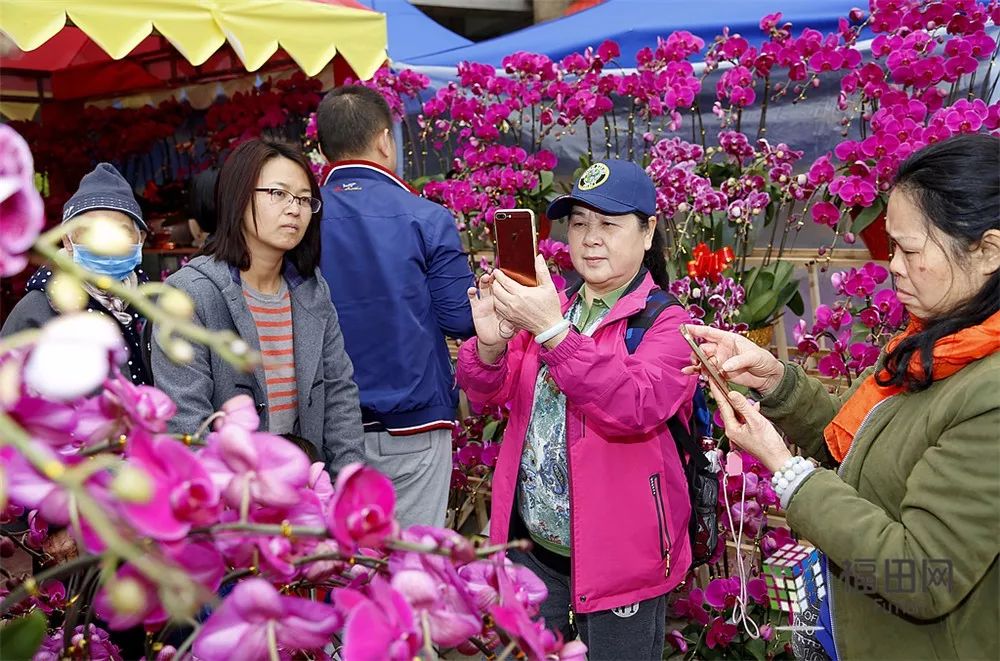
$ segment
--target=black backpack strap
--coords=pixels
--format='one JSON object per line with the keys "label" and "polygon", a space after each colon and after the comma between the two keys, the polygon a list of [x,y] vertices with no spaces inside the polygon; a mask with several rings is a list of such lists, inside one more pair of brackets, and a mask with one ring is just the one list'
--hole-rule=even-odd
{"label": "black backpack strap", "polygon": [[[659,288],[653,288],[648,295],[645,307],[628,320],[625,337],[625,341],[629,354],[635,353],[644,334],[654,323],[656,319],[663,311],[672,306],[682,304],[676,297]],[[687,462],[682,455],[681,462],[687,466],[688,461],[693,461],[696,468],[707,468],[709,463],[702,450],[700,442],[694,435],[694,419],[690,420],[686,426],[679,416],[675,415],[666,422],[675,441],[688,456]]]}
{"label": "black backpack strap", "polygon": [[625,335],[625,342],[629,354],[635,353],[644,334],[654,323],[659,314],[669,307],[682,304],[677,298],[659,288],[654,288],[648,295],[643,309],[629,318]]}

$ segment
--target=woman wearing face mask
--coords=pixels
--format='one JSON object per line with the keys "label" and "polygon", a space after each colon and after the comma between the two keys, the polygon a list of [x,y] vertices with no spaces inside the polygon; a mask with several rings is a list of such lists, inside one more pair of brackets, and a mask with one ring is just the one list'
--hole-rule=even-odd
{"label": "woman wearing face mask", "polygon": [[250,395],[256,404],[261,429],[276,434],[294,434],[313,442],[332,472],[364,456],[358,392],[327,284],[318,270],[320,243],[319,225],[320,191],[307,162],[298,149],[286,143],[256,138],[240,145],[231,153],[220,170],[216,193],[217,226],[202,253],[165,281],[190,295],[195,305],[197,322],[212,330],[230,330],[241,336],[263,359],[252,373],[242,373],[206,346],[195,346],[193,359],[183,364],[173,362],[161,347],[171,339],[158,336],[153,348],[153,368],[156,384],[176,401],[177,413],[169,423],[170,432],[193,433],[203,421],[233,396]]}
{"label": "woman wearing face mask", "polygon": [[[716,392],[729,439],[757,457],[776,475],[775,486],[791,527],[825,554],[827,597],[799,616],[797,624],[820,626],[813,633],[797,632],[793,641],[798,659],[995,659],[1000,657],[1000,569],[1000,181],[1000,138],[966,134],[926,147],[902,164],[888,203],[886,225],[894,250],[890,266],[898,296],[910,315],[909,328],[891,340],[876,364],[841,397],[830,395],[822,382],[807,376],[796,363],[784,363],[740,336],[705,327],[688,327],[704,340],[703,351],[732,382],[756,390],[759,411],[739,394]],[[817,465],[793,456],[773,423]]]}
{"label": "woman wearing face mask", "polygon": [[[125,287],[134,288],[148,280],[140,267],[143,243],[148,229],[130,186],[112,164],[102,162],[91,172],[84,176],[77,191],[64,205],[63,223],[74,220],[80,223],[63,240],[64,248],[78,265],[94,273],[108,277]],[[152,384],[152,377],[149,365],[150,344],[146,319],[137,311],[130,308],[127,302],[108,292],[90,284],[83,284],[89,298],[86,306],[89,311],[108,314],[117,321],[128,348],[128,359],[120,366],[123,374],[135,384]],[[0,332],[1,337],[29,328],[37,328],[58,314],[49,296],[47,286],[54,273],[49,267],[41,267],[28,282],[26,296],[14,307]],[[113,256],[99,255],[80,243],[93,219],[112,222],[130,237],[131,246],[126,254]]]}

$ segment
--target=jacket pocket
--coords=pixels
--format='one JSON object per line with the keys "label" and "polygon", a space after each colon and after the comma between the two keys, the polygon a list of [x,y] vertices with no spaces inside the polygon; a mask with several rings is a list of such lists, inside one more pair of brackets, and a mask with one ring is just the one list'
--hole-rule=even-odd
{"label": "jacket pocket", "polygon": [[324,381],[322,379],[318,379],[310,388],[307,403],[307,407],[312,407],[314,399],[319,400],[319,397],[316,396],[319,388],[324,385]]}
{"label": "jacket pocket", "polygon": [[667,558],[670,552],[671,544],[661,486],[660,473],[655,473],[649,477],[650,490],[656,514],[659,541],[662,558]]}

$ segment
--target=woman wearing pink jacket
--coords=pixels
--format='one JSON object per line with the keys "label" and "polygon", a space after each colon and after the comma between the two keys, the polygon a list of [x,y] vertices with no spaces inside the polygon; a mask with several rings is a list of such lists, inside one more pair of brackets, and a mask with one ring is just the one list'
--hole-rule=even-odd
{"label": "woman wearing pink jacket", "polygon": [[[493,480],[492,543],[530,537],[534,548],[529,552],[511,551],[511,559],[529,567],[545,581],[549,593],[540,613],[551,627],[570,639],[578,631],[592,659],[661,659],[668,592],[680,583],[692,562],[688,526],[690,506],[685,477],[666,421],[676,414],[688,415],[696,380],[682,373],[691,353],[678,329],[691,319],[680,305],[665,308],[630,355],[624,340],[629,318],[643,311],[651,290],[667,286],[662,238],[655,225],[655,186],[641,168],[628,161],[597,162],[585,171],[571,193],[554,201],[547,212],[550,218],[569,216],[569,247],[574,267],[584,281],[578,291],[556,292],[542,257],[535,261],[539,287],[523,287],[497,269],[468,291],[478,337],[460,350],[457,377],[473,406],[509,403],[511,413]],[[499,327],[504,319],[519,331],[508,341]]]}

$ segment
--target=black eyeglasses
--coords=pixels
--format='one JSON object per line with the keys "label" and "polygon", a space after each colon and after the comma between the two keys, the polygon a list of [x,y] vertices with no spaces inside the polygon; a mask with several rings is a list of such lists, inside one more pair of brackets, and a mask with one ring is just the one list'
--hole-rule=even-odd
{"label": "black eyeglasses", "polygon": [[314,214],[319,212],[322,206],[322,200],[309,196],[296,196],[286,190],[279,188],[255,188],[255,192],[260,192],[267,193],[272,204],[289,206],[293,200],[298,204],[299,208],[306,207]]}

